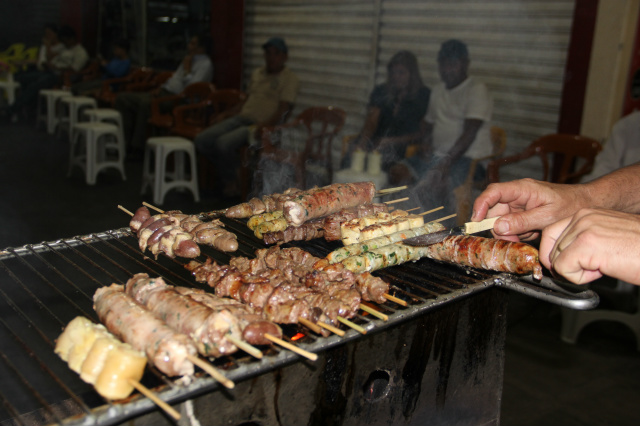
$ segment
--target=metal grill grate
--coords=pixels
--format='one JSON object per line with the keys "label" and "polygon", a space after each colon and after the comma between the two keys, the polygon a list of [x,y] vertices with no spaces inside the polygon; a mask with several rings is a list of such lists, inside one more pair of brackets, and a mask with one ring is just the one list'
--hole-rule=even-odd
{"label": "metal grill grate", "polygon": [[[113,403],[102,398],[73,372],[54,353],[55,340],[67,323],[76,316],[82,315],[98,321],[92,307],[92,297],[96,288],[114,283],[124,284],[134,273],[145,272],[152,276],[163,276],[169,284],[205,288],[203,284],[196,283],[184,266],[186,260],[160,256],[157,260],[142,254],[138,249],[137,240],[128,229],[123,229],[8,249],[0,251],[0,373],[3,380],[0,390],[0,423],[5,424],[113,424],[154,409],[152,402],[136,393],[126,400]],[[373,333],[414,317],[441,304],[482,290],[504,280],[504,275],[461,268],[427,260],[377,272],[380,276],[391,284],[391,293],[409,303],[406,309],[390,302],[375,307],[389,316],[389,321],[383,322],[365,314],[358,315],[353,321]],[[300,360],[296,354],[273,347],[264,348],[265,357],[260,361],[240,353],[211,361],[232,380],[237,382]],[[191,383],[173,382],[150,366],[141,382],[156,391],[161,398],[171,403],[219,388],[217,382],[199,372]],[[295,343],[308,351],[317,352],[360,338],[360,334],[350,329],[344,337],[332,336],[324,338],[309,334]],[[232,255],[252,257],[255,249],[263,246],[240,221],[224,220],[228,228],[239,236],[239,250]],[[338,245],[319,240],[297,245],[317,256],[323,256]],[[219,262],[228,263],[229,255],[204,246],[202,260],[208,256]],[[290,337],[298,331],[297,327],[284,327],[285,334]]]}

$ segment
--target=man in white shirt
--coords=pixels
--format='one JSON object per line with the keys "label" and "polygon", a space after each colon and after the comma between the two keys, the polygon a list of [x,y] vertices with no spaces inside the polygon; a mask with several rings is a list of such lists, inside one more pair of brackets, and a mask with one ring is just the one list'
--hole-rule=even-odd
{"label": "man in white shirt", "polygon": [[[446,202],[446,198],[454,188],[462,184],[467,175],[472,159],[485,156],[491,152],[489,125],[492,114],[492,99],[486,86],[468,75],[469,61],[468,49],[465,44],[457,40],[448,40],[442,44],[438,57],[439,72],[442,82],[434,87],[425,119],[427,129],[425,142],[420,153],[394,166],[390,171],[390,181],[395,184],[407,184],[417,182],[413,190],[420,198],[425,208]],[[454,207],[451,202],[444,206],[450,210]]]}
{"label": "man in white shirt", "polygon": [[615,170],[635,163],[640,161],[640,111],[635,111],[621,119],[614,125],[609,138],[605,144],[603,150],[596,158],[594,167],[591,173],[582,178],[582,182],[588,182],[605,175]]}
{"label": "man in white shirt", "polygon": [[40,90],[53,88],[57,85],[62,84],[62,77],[64,73],[74,73],[80,71],[87,63],[89,59],[88,54],[82,45],[77,41],[76,32],[69,26],[63,26],[59,32],[59,39],[65,47],[54,55],[48,55],[47,60],[43,65],[43,70],[33,74],[28,84],[23,85],[16,100],[9,110],[12,121],[17,121],[18,117],[17,114],[23,112],[25,108],[30,108],[35,107]]}
{"label": "man in white shirt", "polygon": [[160,87],[150,92],[139,93],[135,92],[127,92],[119,94],[116,98],[114,107],[122,114],[125,139],[129,142],[129,149],[133,156],[141,156],[146,139],[147,123],[151,113],[151,102],[152,98],[179,94],[190,84],[198,82],[208,82],[212,80],[214,69],[208,54],[211,50],[211,38],[204,33],[191,38],[187,46],[187,54],[171,77]]}

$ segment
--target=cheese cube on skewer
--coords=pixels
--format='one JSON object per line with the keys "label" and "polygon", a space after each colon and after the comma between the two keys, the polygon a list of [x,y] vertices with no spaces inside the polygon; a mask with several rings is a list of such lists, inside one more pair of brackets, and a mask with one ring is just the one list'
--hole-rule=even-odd
{"label": "cheese cube on skewer", "polygon": [[142,353],[135,350],[129,346],[121,345],[109,351],[102,369],[95,382],[96,391],[106,398],[114,400],[125,398],[133,391],[134,387],[130,381],[139,382],[143,374],[147,359]]}

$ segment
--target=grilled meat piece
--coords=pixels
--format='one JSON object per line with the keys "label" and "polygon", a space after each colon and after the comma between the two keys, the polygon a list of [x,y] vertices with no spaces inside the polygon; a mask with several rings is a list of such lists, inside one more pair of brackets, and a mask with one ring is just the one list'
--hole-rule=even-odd
{"label": "grilled meat piece", "polygon": [[94,295],[94,309],[101,321],[107,328],[112,333],[135,349],[145,353],[149,361],[167,376],[189,376],[194,374],[194,367],[188,356],[197,356],[197,349],[190,337],[175,331],[153,315],[150,311],[143,307],[124,292],[124,286],[113,284],[111,286],[98,288]]}

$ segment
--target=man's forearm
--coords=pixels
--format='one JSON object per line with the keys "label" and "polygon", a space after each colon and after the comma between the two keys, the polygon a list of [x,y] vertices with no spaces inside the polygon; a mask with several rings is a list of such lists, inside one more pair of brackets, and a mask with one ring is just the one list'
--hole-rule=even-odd
{"label": "man's forearm", "polygon": [[637,163],[615,171],[591,182],[584,184],[585,194],[590,200],[590,206],[616,210],[631,213],[640,213],[640,185],[640,163]]}

